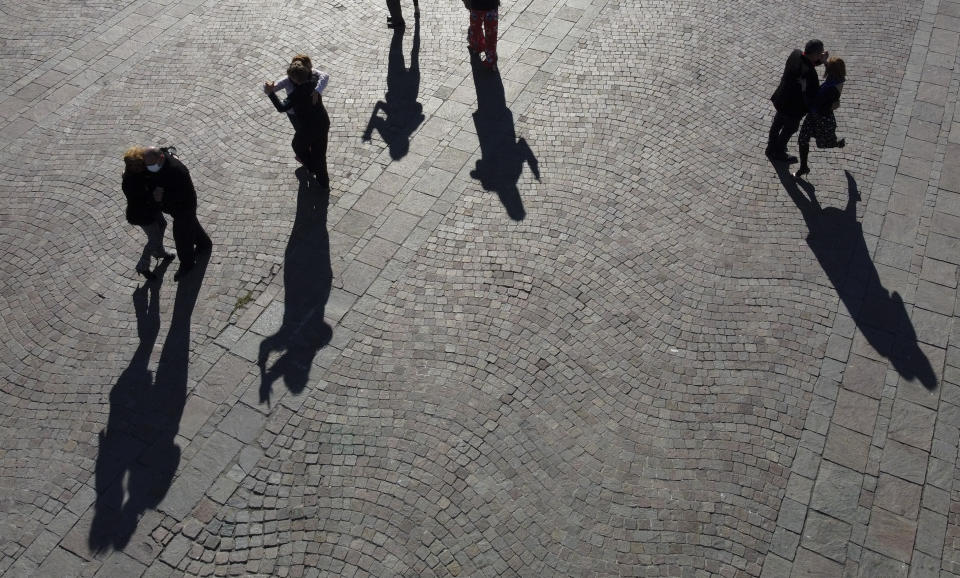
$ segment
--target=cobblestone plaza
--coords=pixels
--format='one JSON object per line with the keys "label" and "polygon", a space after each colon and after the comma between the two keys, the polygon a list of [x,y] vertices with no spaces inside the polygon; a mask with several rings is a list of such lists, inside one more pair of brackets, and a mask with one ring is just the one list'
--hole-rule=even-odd
{"label": "cobblestone plaza", "polygon": [[[946,0],[675,0],[502,0],[498,71],[472,69],[466,47],[467,12],[459,0],[420,0],[420,18],[404,0],[406,30],[387,30],[382,0],[0,0],[0,576],[420,576],[960,577],[960,323],[956,322],[960,232],[960,1]],[[133,144],[175,145],[198,187],[200,219],[213,239],[213,253],[179,284],[173,281],[176,260],[149,284],[134,273],[144,234],[125,222],[121,154]],[[799,182],[763,155],[773,110],[769,101],[789,53],[812,37],[846,60],[848,76],[837,118],[846,149],[811,150],[811,175]],[[331,118],[329,196],[300,170],[290,148],[291,126],[261,91],[301,51],[332,76],[323,98]]]}

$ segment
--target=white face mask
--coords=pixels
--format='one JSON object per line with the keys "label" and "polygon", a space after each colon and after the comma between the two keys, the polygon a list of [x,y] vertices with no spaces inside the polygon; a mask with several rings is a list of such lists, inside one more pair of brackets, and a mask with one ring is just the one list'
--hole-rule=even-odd
{"label": "white face mask", "polygon": [[161,168],[161,164],[157,163],[158,164],[147,165],[147,170],[154,173],[158,172]]}

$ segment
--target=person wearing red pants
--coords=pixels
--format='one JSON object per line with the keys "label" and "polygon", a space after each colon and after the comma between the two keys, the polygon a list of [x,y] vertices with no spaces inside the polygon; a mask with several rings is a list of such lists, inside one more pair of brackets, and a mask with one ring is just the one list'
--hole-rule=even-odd
{"label": "person wearing red pants", "polygon": [[500,0],[465,0],[466,5],[470,12],[470,22],[468,30],[468,49],[472,56],[478,56],[483,53],[482,63],[489,69],[494,69],[497,64],[497,55],[496,51],[498,27],[498,8],[500,4]]}

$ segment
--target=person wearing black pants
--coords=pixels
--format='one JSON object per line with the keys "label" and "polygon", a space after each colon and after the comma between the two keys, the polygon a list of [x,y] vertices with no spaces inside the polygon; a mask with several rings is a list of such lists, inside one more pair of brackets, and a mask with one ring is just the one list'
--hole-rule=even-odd
{"label": "person wearing black pants", "polygon": [[768,135],[768,141],[765,153],[767,157],[774,161],[791,163],[796,162],[797,158],[787,154],[787,144],[799,128],[803,117],[807,112],[819,89],[819,79],[815,67],[825,63],[830,54],[825,51],[822,41],[814,39],[807,42],[803,51],[793,50],[788,58],[779,84],[771,99],[776,110]]}
{"label": "person wearing black pants", "polygon": [[277,97],[274,90],[268,85],[264,85],[269,98],[279,112],[286,112],[292,109],[297,119],[296,135],[292,143],[296,154],[301,159],[320,184],[322,189],[329,189],[329,177],[327,169],[326,153],[330,121],[322,100],[322,95],[316,94],[316,82],[311,75],[311,71],[302,62],[294,61],[288,68],[288,78],[296,87],[282,103]]}
{"label": "person wearing black pants", "polygon": [[[400,0],[386,0],[386,4],[390,15],[387,19],[387,27],[395,29],[401,29],[405,28],[405,22],[402,16],[402,12]],[[415,17],[419,18],[420,13],[419,11],[418,0],[414,0]]]}
{"label": "person wearing black pants", "polygon": [[151,173],[149,182],[155,199],[160,205],[162,210],[173,217],[172,231],[180,266],[174,277],[178,281],[193,268],[197,255],[209,252],[212,248],[212,241],[198,221],[196,213],[197,207],[197,195],[188,170],[167,148],[149,147],[144,153],[143,157],[147,170]]}

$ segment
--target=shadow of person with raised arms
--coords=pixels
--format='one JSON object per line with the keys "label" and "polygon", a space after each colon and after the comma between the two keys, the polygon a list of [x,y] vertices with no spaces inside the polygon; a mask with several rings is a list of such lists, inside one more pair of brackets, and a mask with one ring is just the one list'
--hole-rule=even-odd
{"label": "shadow of person with raised arms", "polygon": [[156,508],[167,493],[180,461],[181,450],[174,442],[185,405],[187,392],[191,318],[197,301],[208,259],[208,254],[198,259],[190,276],[184,278],[178,283],[169,332],[164,342],[155,375],[151,375],[148,364],[160,328],[159,291],[167,263],[156,270],[158,279],[135,290],[133,295],[140,343],[131,360],[110,393],[110,411],[106,429],[100,433],[99,452],[95,468],[96,498],[95,511],[88,542],[91,550],[99,552],[111,547],[121,551],[126,547],[141,515],[148,509]]}
{"label": "shadow of person with raised arms", "polygon": [[528,164],[536,179],[540,181],[539,164],[531,149],[522,137],[517,141],[512,111],[506,106],[504,86],[498,69],[489,70],[482,66],[477,58],[473,56],[471,63],[477,98],[477,111],[472,113],[481,151],[481,159],[477,161],[475,170],[471,171],[471,177],[479,180],[483,189],[495,191],[508,214],[514,220],[523,220],[526,214],[517,184],[522,173],[524,163]]}
{"label": "shadow of person with raised arms", "polygon": [[[420,27],[419,10],[415,14],[415,24],[411,54],[411,64],[409,69],[405,67],[403,47],[403,28],[394,28],[389,53],[387,83],[387,90],[384,101],[378,101],[375,105],[362,139],[368,142],[372,137],[372,133],[375,128],[389,148],[390,155],[393,160],[401,159],[408,153],[411,136],[425,119],[422,104],[418,102],[420,79],[419,57],[420,47]],[[378,116],[381,109],[387,117]]]}
{"label": "shadow of person with raised arms", "polygon": [[[786,166],[777,165],[778,175],[783,185],[801,212],[809,230],[806,241],[821,265],[862,334],[876,351],[890,360],[900,375],[909,381],[918,380],[929,390],[937,388],[937,380],[930,362],[919,347],[916,333],[901,297],[897,292],[890,292],[882,286],[876,267],[870,256],[861,225],[856,218],[856,204],[860,199],[855,178],[847,171],[848,201],[844,210],[832,207],[822,208],[816,198],[813,186],[807,182],[795,180]],[[798,188],[798,182],[806,190],[806,194]]]}
{"label": "shadow of person with raised arms", "polygon": [[[281,328],[276,333],[264,339],[260,344],[258,362],[261,374],[260,401],[269,403],[273,383],[282,376],[291,393],[299,394],[305,387],[309,378],[310,368],[317,351],[328,343],[332,336],[332,330],[324,320],[325,306],[330,295],[332,275],[328,234],[326,228],[328,194],[318,190],[302,167],[297,173],[299,184],[296,216],[285,253],[284,268],[284,310]],[[268,368],[267,363],[271,354],[279,351],[284,352]]]}

